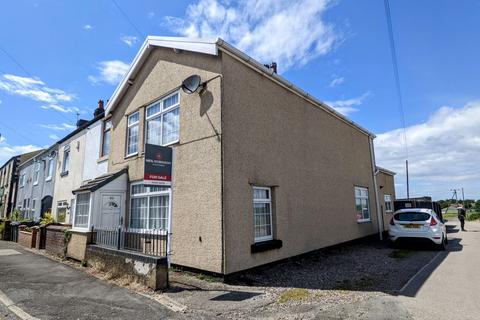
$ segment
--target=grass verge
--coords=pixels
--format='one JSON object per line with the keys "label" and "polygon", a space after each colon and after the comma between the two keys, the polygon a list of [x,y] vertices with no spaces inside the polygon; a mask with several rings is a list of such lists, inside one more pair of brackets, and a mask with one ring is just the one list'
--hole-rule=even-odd
{"label": "grass verge", "polygon": [[290,289],[286,291],[281,294],[278,300],[279,303],[286,303],[294,301],[299,301],[307,298],[310,294],[308,290],[301,288],[293,288],[295,289]]}

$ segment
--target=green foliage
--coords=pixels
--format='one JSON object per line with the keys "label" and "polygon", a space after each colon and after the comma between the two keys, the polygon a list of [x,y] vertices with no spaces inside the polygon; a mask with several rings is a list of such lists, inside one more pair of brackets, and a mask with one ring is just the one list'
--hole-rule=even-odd
{"label": "green foliage", "polygon": [[467,215],[467,220],[470,221],[474,221],[480,219],[480,212],[473,212],[475,213],[471,213]]}
{"label": "green foliage", "polygon": [[18,209],[14,209],[12,213],[10,218],[12,222],[13,221],[16,222],[21,221],[22,214],[20,210]]}
{"label": "green foliage", "polygon": [[40,224],[45,226],[50,224],[54,223],[54,220],[53,215],[52,215],[50,210],[47,210],[44,215],[44,217],[40,220]]}
{"label": "green foliage", "polygon": [[412,251],[404,249],[398,249],[400,250],[395,250],[391,252],[388,256],[391,258],[398,259],[403,259],[408,257],[412,255],[413,254]]}
{"label": "green foliage", "polygon": [[309,297],[310,294],[308,290],[301,288],[294,288],[286,291],[281,294],[278,300],[278,302],[282,304],[290,302],[303,300]]}
{"label": "green foliage", "polygon": [[0,226],[0,234],[2,234],[5,229],[5,221],[1,221]]}

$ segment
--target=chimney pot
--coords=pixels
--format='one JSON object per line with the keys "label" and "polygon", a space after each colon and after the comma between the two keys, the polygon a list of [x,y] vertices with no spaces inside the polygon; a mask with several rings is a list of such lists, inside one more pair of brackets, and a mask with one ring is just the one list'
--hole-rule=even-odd
{"label": "chimney pot", "polygon": [[104,107],[104,101],[100,99],[98,102],[98,107],[99,109],[103,109]]}

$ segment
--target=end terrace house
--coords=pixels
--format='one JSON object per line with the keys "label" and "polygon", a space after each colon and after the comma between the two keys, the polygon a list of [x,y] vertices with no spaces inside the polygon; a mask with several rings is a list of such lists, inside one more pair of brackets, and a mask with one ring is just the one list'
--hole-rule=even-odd
{"label": "end terrace house", "polygon": [[[113,180],[126,191],[126,198],[118,202],[122,208],[119,220],[127,227],[138,230],[167,229],[171,234],[171,263],[226,275],[343,242],[383,232],[373,147],[374,135],[278,75],[272,66],[265,66],[222,40],[205,41],[180,38],[148,37],[135,58],[128,72],[108,102],[104,121],[109,121],[110,150],[108,156],[108,173],[114,176],[120,173],[124,180]],[[171,147],[173,152],[172,189],[145,183],[145,152],[147,144]],[[78,190],[74,224],[79,214],[85,217],[83,227],[100,226],[98,206],[92,198],[97,183],[88,183]],[[181,87],[187,77],[192,81]]]}

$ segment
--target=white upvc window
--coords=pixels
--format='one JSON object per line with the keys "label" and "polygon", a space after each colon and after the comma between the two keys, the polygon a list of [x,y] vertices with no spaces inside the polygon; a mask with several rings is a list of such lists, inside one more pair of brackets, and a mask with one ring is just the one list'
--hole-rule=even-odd
{"label": "white upvc window", "polygon": [[91,204],[91,195],[88,191],[87,193],[81,193],[77,194],[76,199],[76,205],[74,215],[74,223],[72,227],[82,229],[88,229],[89,225],[89,220]]}
{"label": "white upvc window", "polygon": [[393,204],[392,197],[391,195],[385,194],[384,197],[385,206],[385,210],[388,214],[389,213],[393,212]]}
{"label": "white upvc window", "polygon": [[127,125],[127,139],[126,156],[130,156],[138,153],[138,149],[139,129],[139,113],[138,111],[128,116]]}
{"label": "white upvc window", "polygon": [[35,215],[36,202],[36,198],[33,198],[32,200],[31,213],[31,217],[34,217]]}
{"label": "white upvc window", "polygon": [[63,157],[62,168],[62,173],[64,174],[68,173],[69,169],[70,155],[70,145],[68,145],[64,147]]}
{"label": "white upvc window", "polygon": [[68,202],[64,200],[65,201],[58,201],[57,204],[57,221],[61,223],[62,223],[66,222],[66,218],[68,206]]}
{"label": "white upvc window", "polygon": [[255,242],[260,242],[269,240],[273,239],[272,212],[271,191],[271,188],[265,187],[259,187],[253,186],[253,204],[254,222],[254,226]]}
{"label": "white upvc window", "polygon": [[38,162],[35,162],[34,169],[34,183],[32,184],[36,185],[38,184],[39,178],[40,166],[40,162],[36,161]]}
{"label": "white upvc window", "polygon": [[178,91],[152,104],[146,108],[146,143],[157,145],[170,145],[179,141],[179,128],[180,96]]}
{"label": "white upvc window", "polygon": [[371,221],[370,214],[369,197],[368,193],[368,189],[364,187],[355,187],[355,202],[357,221],[361,222]]}
{"label": "white upvc window", "polygon": [[159,186],[145,185],[140,183],[131,185],[131,197],[130,212],[129,227],[133,229],[146,230],[157,229],[164,230],[168,230],[168,221],[170,206],[170,193],[171,189]]}
{"label": "white upvc window", "polygon": [[45,180],[48,181],[49,181],[53,178],[52,177],[54,170],[54,159],[52,158],[48,158],[46,168],[46,176]]}
{"label": "white upvc window", "polygon": [[20,187],[24,187],[25,185],[25,178],[26,174],[25,173],[21,173],[20,176],[19,181],[19,185]]}
{"label": "white upvc window", "polygon": [[109,155],[110,147],[110,141],[112,124],[111,120],[105,120],[103,124],[102,140],[101,145],[101,155],[99,156],[103,157]]}

